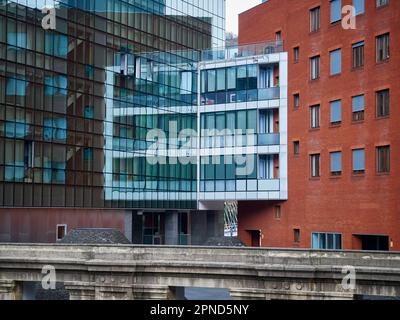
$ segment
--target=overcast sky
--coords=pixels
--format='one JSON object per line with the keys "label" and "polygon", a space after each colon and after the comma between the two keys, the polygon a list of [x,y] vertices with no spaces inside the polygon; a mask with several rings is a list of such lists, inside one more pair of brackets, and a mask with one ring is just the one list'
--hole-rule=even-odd
{"label": "overcast sky", "polygon": [[238,34],[238,14],[249,9],[261,3],[261,0],[226,0],[226,31],[228,32],[232,32],[236,34]]}

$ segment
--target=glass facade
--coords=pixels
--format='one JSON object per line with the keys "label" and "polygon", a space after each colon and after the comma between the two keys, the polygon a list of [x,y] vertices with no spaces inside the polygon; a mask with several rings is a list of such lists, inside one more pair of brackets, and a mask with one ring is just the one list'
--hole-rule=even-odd
{"label": "glass facade", "polygon": [[[124,1],[110,0],[66,0],[62,1],[21,0],[17,1],[0,1],[0,207],[76,207],[99,208],[151,208],[196,209],[197,169],[193,164],[182,165],[169,157],[166,165],[150,164],[145,160],[145,151],[150,146],[146,138],[151,129],[157,128],[169,133],[171,122],[175,122],[177,129],[197,129],[197,64],[199,60],[199,50],[222,46],[224,42],[225,1],[135,0]],[[47,15],[41,11],[45,5],[56,9],[56,30],[44,30],[41,20]],[[211,77],[207,85],[210,90],[221,91],[232,81],[219,71],[214,84]],[[245,90],[251,90],[240,76],[252,71],[234,70],[238,76],[235,86],[245,86]],[[178,142],[170,139],[166,148]]]}
{"label": "glass facade", "polygon": [[247,65],[235,66],[231,67],[205,70],[201,71],[201,105],[208,105],[257,101],[276,99],[280,98],[279,80],[276,76],[280,64],[272,65],[274,64],[259,67],[257,64],[249,64]]}

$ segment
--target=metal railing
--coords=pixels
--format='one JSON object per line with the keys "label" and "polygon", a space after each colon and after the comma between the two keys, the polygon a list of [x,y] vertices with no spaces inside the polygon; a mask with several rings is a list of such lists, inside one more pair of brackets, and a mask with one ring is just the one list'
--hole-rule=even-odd
{"label": "metal railing", "polygon": [[261,55],[278,53],[283,52],[284,48],[283,41],[269,41],[271,42],[266,42],[234,46],[230,47],[216,48],[201,51],[201,60],[203,61],[224,60],[235,59],[244,57],[248,57]]}

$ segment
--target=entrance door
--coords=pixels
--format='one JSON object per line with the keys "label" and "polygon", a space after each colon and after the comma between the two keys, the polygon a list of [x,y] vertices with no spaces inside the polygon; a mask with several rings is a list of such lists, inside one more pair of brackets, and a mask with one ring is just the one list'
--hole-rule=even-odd
{"label": "entrance door", "polygon": [[254,247],[261,247],[261,232],[258,230],[250,230],[251,238],[251,246]]}
{"label": "entrance door", "polygon": [[150,245],[163,245],[164,243],[164,214],[160,213],[146,213],[142,216],[144,217],[143,232],[143,243]]}

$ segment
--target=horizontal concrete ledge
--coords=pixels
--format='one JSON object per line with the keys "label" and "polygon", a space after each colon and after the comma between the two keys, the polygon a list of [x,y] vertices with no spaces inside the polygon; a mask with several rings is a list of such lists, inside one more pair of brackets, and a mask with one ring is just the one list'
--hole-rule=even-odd
{"label": "horizontal concrete ledge", "polygon": [[[102,299],[111,296],[115,298],[162,298],[170,296],[169,287],[198,287],[227,288],[231,290],[234,298],[299,299],[351,298],[353,294],[362,294],[388,296],[400,296],[400,253],[390,252],[334,251],[324,251],[293,249],[202,247],[115,245],[19,244],[0,244],[0,280],[6,281],[2,287],[5,292],[12,291],[13,282],[40,281],[42,277],[41,268],[46,265],[53,265],[56,269],[58,281],[63,282],[71,293],[73,299]],[[354,267],[358,281],[357,292],[344,294],[341,284],[345,275],[343,271],[346,266]],[[130,288],[136,285],[143,286],[134,292]]]}
{"label": "horizontal concrete ledge", "polygon": [[373,251],[351,250],[320,250],[312,249],[290,248],[265,247],[261,248],[247,247],[226,247],[220,246],[216,247],[208,246],[189,246],[153,245],[145,245],[105,244],[66,244],[56,243],[52,244],[36,243],[6,243],[0,243],[0,247],[27,247],[38,248],[42,247],[53,248],[58,247],[89,248],[125,248],[148,249],[180,249],[184,250],[189,249],[195,249],[225,251],[227,250],[232,251],[241,251],[278,252],[289,252],[312,253],[337,254],[356,253],[366,255],[380,255],[387,256],[394,255],[400,257],[400,251]]}

